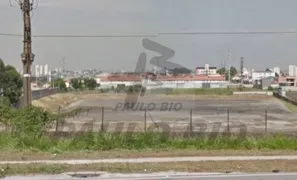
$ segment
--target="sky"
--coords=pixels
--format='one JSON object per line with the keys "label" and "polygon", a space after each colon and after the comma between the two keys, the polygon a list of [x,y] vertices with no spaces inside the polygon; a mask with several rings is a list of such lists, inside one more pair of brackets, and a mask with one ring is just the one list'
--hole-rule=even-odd
{"label": "sky", "polygon": [[[174,32],[205,32],[236,31],[297,31],[297,0],[292,0],[40,0],[38,8],[33,11],[32,24],[32,35],[109,35],[150,34]],[[176,54],[169,60],[191,69],[208,64],[212,66],[221,66],[222,61],[237,68],[240,66],[240,57],[244,57],[244,67],[262,70],[276,66],[287,69],[290,64],[297,64],[297,34],[251,35],[203,35],[162,35],[148,38],[174,50]],[[34,65],[39,64],[49,64],[52,68],[61,66],[62,60],[65,56],[65,68],[78,69],[95,69],[112,71],[119,70],[134,70],[140,53],[146,52],[148,60],[159,54],[142,48],[142,37],[112,37],[90,38],[48,38],[36,37],[32,39],[33,45],[32,50],[35,55]],[[11,0],[14,6],[10,6],[10,0],[0,0],[0,33],[23,34],[22,14],[15,1]],[[8,64],[21,68],[20,54],[22,53],[22,37],[0,36],[0,57]],[[230,49],[230,55],[228,58],[228,49]]]}

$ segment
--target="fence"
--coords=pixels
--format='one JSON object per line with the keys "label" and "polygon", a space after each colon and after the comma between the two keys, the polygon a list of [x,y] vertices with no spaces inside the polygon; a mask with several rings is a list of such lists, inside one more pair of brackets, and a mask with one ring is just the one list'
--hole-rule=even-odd
{"label": "fence", "polygon": [[[32,100],[36,100],[41,98],[44,97],[58,93],[58,89],[56,88],[45,88],[47,89],[33,90],[32,91]],[[23,97],[21,97],[19,101],[16,105],[17,108],[22,107],[24,99],[23,101]]]}
{"label": "fence", "polygon": [[[205,115],[207,114],[201,115],[201,111],[195,111],[195,109],[191,109],[181,112],[168,112],[160,115],[160,112],[155,112],[144,109],[141,111],[130,112],[132,111],[122,112],[114,111],[114,110],[103,107],[88,110],[72,117],[68,117],[65,123],[56,122],[55,131],[72,132],[81,132],[86,130],[110,132],[146,132],[150,131],[186,133],[235,133],[291,133],[296,131],[295,126],[289,123],[296,123],[287,118],[287,120],[280,118],[278,120],[274,117],[277,113],[267,110],[259,111],[255,111],[255,114],[248,113],[239,113],[230,109],[221,110],[219,114]],[[174,114],[180,114],[180,117],[175,117]],[[167,120],[165,116],[170,113],[172,116],[167,116]],[[151,114],[153,113],[157,114],[156,116]],[[292,119],[296,115],[292,115]]]}

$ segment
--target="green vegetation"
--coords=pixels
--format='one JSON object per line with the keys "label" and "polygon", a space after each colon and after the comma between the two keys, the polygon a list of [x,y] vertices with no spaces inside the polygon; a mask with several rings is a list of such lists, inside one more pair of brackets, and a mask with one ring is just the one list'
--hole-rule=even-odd
{"label": "green vegetation", "polygon": [[98,86],[96,80],[91,78],[74,78],[76,79],[72,79],[71,82],[72,87],[76,90],[84,90],[86,89],[91,90],[95,90]]}
{"label": "green vegetation", "polygon": [[54,87],[58,87],[59,91],[62,92],[67,92],[68,90],[65,82],[62,78],[58,78],[56,79],[52,82],[52,86]]}
{"label": "green vegetation", "polygon": [[[93,91],[94,90],[99,86],[96,81],[95,79],[91,78],[75,78],[71,80],[71,85],[73,89],[77,91],[80,90],[80,91],[87,90]],[[66,85],[65,81],[61,78],[57,78],[52,82],[52,86],[57,87],[59,88],[60,92],[65,92],[69,91],[69,90]]]}
{"label": "green vegetation", "polygon": [[95,90],[97,86],[97,83],[95,79],[90,78],[86,78],[85,80],[84,78],[84,83],[86,88],[89,90]]}
{"label": "green vegetation", "polygon": [[[0,91],[1,101],[0,103],[6,105],[10,106],[11,104],[15,104],[19,102],[22,92],[23,81],[20,75],[16,70],[15,68],[9,65],[5,65],[3,61],[0,58]],[[2,94],[2,89],[3,91],[3,97],[1,96]]]}
{"label": "green vegetation", "polygon": [[292,103],[288,102],[284,100],[280,99],[280,100],[286,107],[286,108],[292,112],[297,112],[297,106]]}
{"label": "green vegetation", "polygon": [[232,66],[230,69],[230,74],[229,71],[229,69],[227,69],[224,67],[217,70],[217,73],[225,76],[227,81],[229,78],[229,74],[231,75],[231,78],[235,76],[237,73],[237,72],[236,68]]}
{"label": "green vegetation", "polygon": [[297,150],[297,141],[295,137],[277,136],[269,136],[258,138],[252,136],[248,136],[244,138],[239,138],[236,136],[220,136],[216,138],[197,137],[195,138],[185,138],[171,137],[166,134],[160,133],[95,133],[89,132],[77,135],[73,137],[65,138],[52,138],[48,136],[36,136],[30,135],[14,136],[11,134],[7,134],[1,133],[0,138],[1,145],[0,149],[34,149],[40,151],[48,151],[58,153],[69,151],[94,150],[95,151],[99,150],[103,151],[119,149],[138,150],[148,149],[148,148],[157,150],[168,149],[189,149],[206,150],[239,149],[243,150],[250,149],[288,149]]}

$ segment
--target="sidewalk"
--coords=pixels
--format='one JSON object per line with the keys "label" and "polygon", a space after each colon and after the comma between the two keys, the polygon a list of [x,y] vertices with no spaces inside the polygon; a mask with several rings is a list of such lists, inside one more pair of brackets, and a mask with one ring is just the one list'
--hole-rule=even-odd
{"label": "sidewalk", "polygon": [[67,160],[48,160],[26,161],[0,161],[0,164],[31,164],[35,163],[46,164],[64,164],[77,165],[90,164],[111,163],[153,163],[174,162],[194,162],[215,161],[253,161],[253,160],[257,161],[262,160],[262,161],[273,160],[297,160],[297,155],[291,155],[287,156],[226,156],[204,157],[168,157],[164,158],[160,157],[156,158],[152,157],[153,158],[138,158],[124,159],[120,158],[116,159],[107,159],[85,160],[79,159]]}

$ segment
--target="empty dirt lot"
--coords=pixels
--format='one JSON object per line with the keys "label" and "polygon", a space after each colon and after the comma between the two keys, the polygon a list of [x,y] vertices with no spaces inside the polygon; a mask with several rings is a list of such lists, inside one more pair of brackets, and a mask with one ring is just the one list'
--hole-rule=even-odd
{"label": "empty dirt lot", "polygon": [[[265,132],[265,125],[268,132],[295,132],[297,124],[297,114],[289,111],[283,103],[273,97],[259,95],[255,96],[248,95],[228,96],[181,96],[183,95],[175,96],[158,95],[141,97],[136,100],[134,98],[135,106],[131,109],[127,108],[133,97],[128,97],[129,101],[126,101],[127,97],[124,95],[119,95],[115,96],[111,95],[89,97],[72,103],[67,107],[87,107],[92,108],[90,112],[74,119],[69,119],[68,122],[75,124],[75,128],[71,127],[70,129],[81,130],[83,124],[93,121],[92,130],[100,130],[102,119],[104,123],[104,129],[108,131],[125,131],[129,130],[142,131],[145,127],[149,129],[158,127],[166,131],[185,131],[190,129],[188,127],[192,119],[193,131],[200,132],[221,132],[226,131],[228,125],[231,132],[245,131],[252,132]],[[65,130],[70,130],[67,125],[62,128]],[[104,107],[104,113],[102,113],[102,107]],[[264,122],[267,118],[267,124]]]}

